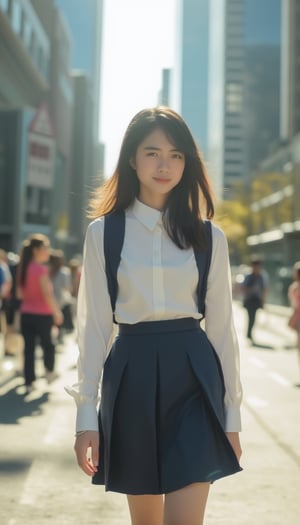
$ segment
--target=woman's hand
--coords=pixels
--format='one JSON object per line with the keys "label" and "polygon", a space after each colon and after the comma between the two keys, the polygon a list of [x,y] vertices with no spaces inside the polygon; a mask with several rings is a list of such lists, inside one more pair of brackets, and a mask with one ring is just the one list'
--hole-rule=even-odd
{"label": "woman's hand", "polygon": [[239,461],[241,457],[242,453],[241,444],[240,446],[239,432],[227,432],[226,434],[229,441],[235,453],[238,460]]}
{"label": "woman's hand", "polygon": [[63,325],[64,317],[61,311],[59,310],[58,310],[54,312],[53,316],[54,324],[57,326]]}
{"label": "woman's hand", "polygon": [[98,470],[99,458],[99,432],[95,431],[85,431],[85,432],[77,436],[75,442],[74,448],[76,455],[78,464],[80,467],[87,475],[92,476]]}

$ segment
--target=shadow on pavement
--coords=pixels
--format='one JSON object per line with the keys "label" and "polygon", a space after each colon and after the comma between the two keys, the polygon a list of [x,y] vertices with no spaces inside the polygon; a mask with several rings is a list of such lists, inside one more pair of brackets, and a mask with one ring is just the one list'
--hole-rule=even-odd
{"label": "shadow on pavement", "polygon": [[0,398],[0,424],[18,424],[19,420],[24,417],[34,417],[42,414],[43,410],[43,404],[47,403],[49,398],[49,392],[44,392],[34,391],[28,395],[18,393],[17,389],[12,389],[2,396]]}
{"label": "shadow on pavement", "polygon": [[30,459],[7,459],[5,460],[0,460],[0,475],[4,476],[21,472],[28,470],[31,464],[32,463]]}

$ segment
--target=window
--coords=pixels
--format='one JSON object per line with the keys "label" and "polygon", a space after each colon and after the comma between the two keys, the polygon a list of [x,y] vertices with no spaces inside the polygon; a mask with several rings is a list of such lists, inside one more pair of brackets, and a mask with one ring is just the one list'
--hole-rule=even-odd
{"label": "window", "polygon": [[22,8],[21,13],[21,25],[20,34],[24,44],[27,49],[29,49],[30,44],[31,28],[28,18],[24,10]]}
{"label": "window", "polygon": [[18,1],[14,0],[13,4],[12,5],[12,15],[11,17],[13,30],[14,30],[16,34],[21,34],[22,11],[21,7]]}
{"label": "window", "polygon": [[237,113],[241,112],[242,108],[242,86],[238,83],[228,83],[226,87],[226,111],[229,113]]}
{"label": "window", "polygon": [[7,12],[8,10],[9,3],[8,0],[0,0],[0,7],[2,11]]}
{"label": "window", "polygon": [[50,191],[38,187],[28,186],[26,194],[26,222],[30,224],[48,224],[50,219]]}
{"label": "window", "polygon": [[36,50],[36,38],[33,28],[31,31],[30,37],[29,50],[31,55],[33,59],[35,58]]}

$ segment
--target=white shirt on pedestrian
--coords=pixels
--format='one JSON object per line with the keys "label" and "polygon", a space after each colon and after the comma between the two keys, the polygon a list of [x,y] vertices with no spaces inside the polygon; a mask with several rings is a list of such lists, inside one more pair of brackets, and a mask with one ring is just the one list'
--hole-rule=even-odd
{"label": "white shirt on pedestrian", "polygon": [[[119,287],[115,310],[115,318],[118,323],[134,324],[139,322],[185,318],[191,317],[197,319],[201,318],[197,305],[197,285],[199,276],[194,253],[192,248],[182,250],[173,243],[163,227],[161,212],[145,205],[136,199],[132,207],[127,209],[125,215],[125,235],[117,277]],[[79,354],[78,365],[78,383],[67,390],[75,399],[77,406],[76,430],[98,430],[97,405],[99,398],[99,387],[103,366],[112,344],[114,335],[113,314],[107,284],[103,244],[104,230],[104,216],[90,223],[87,231],[84,250],[84,260],[79,289],[77,314]],[[239,372],[239,352],[232,311],[231,280],[227,241],[222,231],[212,223],[212,255],[205,303],[206,307],[205,330],[210,341],[219,357],[223,372],[226,392],[225,397],[226,431],[239,431],[241,427],[240,410],[242,395]]]}

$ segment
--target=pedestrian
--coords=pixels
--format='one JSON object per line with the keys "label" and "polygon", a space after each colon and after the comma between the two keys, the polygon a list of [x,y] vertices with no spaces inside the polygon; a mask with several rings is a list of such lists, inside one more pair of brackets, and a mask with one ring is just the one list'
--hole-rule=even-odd
{"label": "pedestrian", "polygon": [[5,356],[15,356],[21,353],[23,346],[23,339],[20,333],[20,312],[19,312],[21,301],[17,297],[17,275],[18,271],[19,255],[12,252],[8,252],[7,257],[8,264],[12,280],[12,285],[10,290],[3,302],[3,309],[5,316],[6,325],[5,332]]}
{"label": "pedestrian", "polygon": [[252,332],[255,324],[257,310],[264,307],[264,304],[267,292],[268,284],[268,278],[267,274],[262,267],[262,261],[258,256],[253,256],[251,260],[251,270],[245,277],[242,285],[243,297],[244,295],[243,304],[247,312],[248,320],[246,337],[253,343],[253,336]]}
{"label": "pedestrian", "polygon": [[296,331],[297,335],[297,349],[299,361],[300,366],[300,261],[297,261],[293,267],[293,281],[290,285],[288,289],[288,297],[291,306],[293,310],[293,313],[289,321],[289,326]]}
{"label": "pedestrian", "polygon": [[[127,494],[132,524],[158,525],[175,523],[179,525],[199,525],[203,519],[210,483],[217,479],[240,471],[239,459],[241,454],[239,439],[241,390],[239,378],[239,359],[236,334],[233,323],[227,243],[222,231],[209,221],[203,222],[204,217],[213,218],[214,208],[210,187],[201,156],[189,129],[181,117],[170,108],[160,107],[141,111],[131,121],[124,137],[115,173],[96,194],[91,204],[93,221],[87,231],[78,299],[78,340],[79,344],[78,383],[68,390],[77,402],[77,429],[75,447],[78,464],[86,474],[91,475],[94,484],[105,484],[106,490]],[[205,303],[205,332],[200,326],[204,303],[205,271],[198,273],[197,264],[204,260],[209,261],[210,231],[212,235],[212,250]],[[103,365],[102,392],[98,420],[96,409],[99,382]],[[113,334],[113,318],[118,325],[118,334],[111,345]]]}
{"label": "pedestrian", "polygon": [[0,249],[0,257],[1,279],[1,297],[2,299],[7,297],[10,292],[12,285],[12,278],[8,263],[8,256],[6,251],[2,249]]}
{"label": "pedestrian", "polygon": [[0,249],[0,335],[5,339],[6,331],[6,325],[5,306],[5,302],[11,290],[12,284],[12,278],[8,263],[7,257],[7,253],[4,249]]}
{"label": "pedestrian", "polygon": [[71,274],[71,291],[72,297],[76,300],[78,295],[78,291],[80,279],[81,271],[81,263],[79,259],[75,257],[69,261],[69,266],[68,264]]}
{"label": "pedestrian", "polygon": [[57,340],[59,343],[63,343],[63,336],[66,331],[68,332],[73,331],[74,328],[72,314],[72,303],[73,299],[71,293],[72,284],[71,281],[71,273],[69,268],[65,264],[63,250],[51,250],[49,261],[49,274],[53,287],[54,295],[57,303],[62,312],[64,319],[63,323],[58,328],[58,335]]}
{"label": "pedestrian", "polygon": [[50,246],[48,238],[41,234],[32,234],[29,238],[24,241],[20,258],[18,276],[18,296],[22,301],[20,309],[21,313],[21,330],[24,340],[24,373],[26,390],[29,392],[33,389],[36,377],[35,370],[35,348],[38,336],[43,352],[43,357],[47,380],[50,384],[57,376],[54,368],[55,364],[55,347],[52,341],[52,337],[51,333],[53,324],[60,325],[63,320],[63,316],[55,299],[46,264],[49,260]]}

